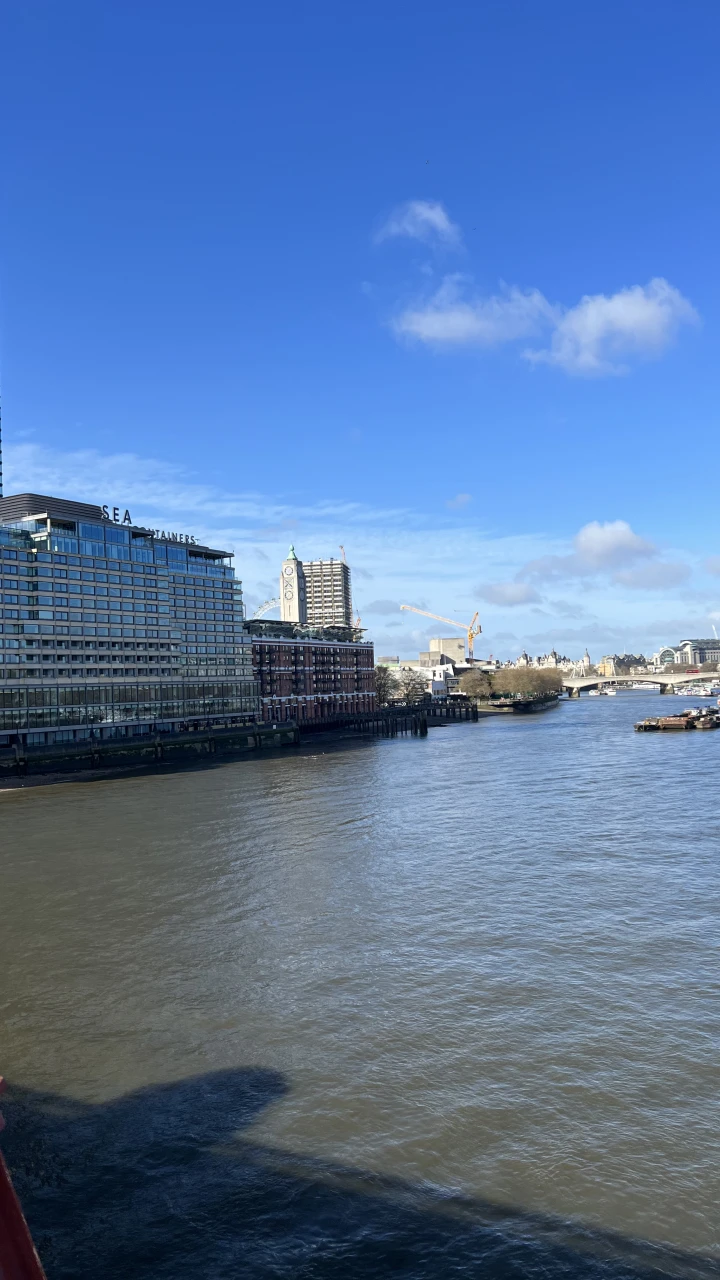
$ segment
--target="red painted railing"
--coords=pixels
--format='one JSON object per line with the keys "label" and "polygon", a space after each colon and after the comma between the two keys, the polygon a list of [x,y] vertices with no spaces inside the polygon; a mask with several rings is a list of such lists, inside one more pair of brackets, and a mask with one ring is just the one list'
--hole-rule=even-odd
{"label": "red painted railing", "polygon": [[[0,1153],[0,1280],[45,1280],[45,1275],[34,1245],[4,1159]],[[4,1091],[5,1083],[0,1076],[0,1092]],[[0,1114],[0,1130],[4,1124]]]}

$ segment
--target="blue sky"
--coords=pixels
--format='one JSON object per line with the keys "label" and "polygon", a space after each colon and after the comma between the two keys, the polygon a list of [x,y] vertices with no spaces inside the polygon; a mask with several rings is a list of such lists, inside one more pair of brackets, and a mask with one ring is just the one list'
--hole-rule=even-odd
{"label": "blue sky", "polygon": [[291,539],[305,558],[348,550],[359,612],[380,651],[412,655],[438,628],[397,609],[405,601],[463,620],[480,608],[487,651],[638,649],[707,631],[720,617],[720,539],[717,528],[718,253],[718,9],[709,3],[569,2],[290,4],[123,0],[123,5],[32,0],[5,15],[3,98],[6,125],[2,217],[2,382],[7,492],[33,488],[130,506],[134,517],[232,543],[251,606],[274,593],[278,564]]}

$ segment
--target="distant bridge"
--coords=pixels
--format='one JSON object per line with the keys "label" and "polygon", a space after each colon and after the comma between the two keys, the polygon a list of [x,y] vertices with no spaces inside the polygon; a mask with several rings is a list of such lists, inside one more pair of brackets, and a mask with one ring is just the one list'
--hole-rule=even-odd
{"label": "distant bridge", "polygon": [[628,684],[643,683],[659,685],[661,694],[668,694],[673,692],[676,686],[707,681],[720,684],[720,672],[698,672],[670,673],[656,672],[647,674],[617,675],[607,677],[593,676],[563,677],[563,688],[567,690],[570,698],[579,697],[581,692],[611,684],[623,683]]}

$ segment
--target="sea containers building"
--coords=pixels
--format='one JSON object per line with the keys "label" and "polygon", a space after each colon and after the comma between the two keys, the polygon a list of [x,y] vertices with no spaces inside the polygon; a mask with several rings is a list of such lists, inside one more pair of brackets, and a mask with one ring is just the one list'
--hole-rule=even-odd
{"label": "sea containers building", "polygon": [[0,746],[19,741],[30,745],[91,737],[105,738],[213,725],[240,725],[261,719],[260,700],[253,671],[251,639],[244,632],[241,584],[235,580],[230,553],[200,545],[187,535],[135,526],[127,510],[73,502],[41,495],[25,494],[0,498]]}

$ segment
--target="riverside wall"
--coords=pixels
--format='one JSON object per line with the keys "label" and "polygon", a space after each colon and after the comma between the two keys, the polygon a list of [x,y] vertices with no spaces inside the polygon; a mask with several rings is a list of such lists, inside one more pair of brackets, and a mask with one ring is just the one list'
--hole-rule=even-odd
{"label": "riverside wall", "polygon": [[170,764],[179,765],[213,761],[272,748],[298,745],[299,733],[296,723],[286,723],[278,726],[259,725],[171,734],[146,734],[104,741],[90,739],[53,745],[28,746],[20,745],[0,749],[0,781],[47,774],[97,773],[112,772]]}
{"label": "riverside wall", "polygon": [[204,763],[209,764],[266,750],[295,746],[326,736],[396,737],[402,735],[426,737],[428,728],[478,720],[478,709],[470,703],[453,705],[421,704],[409,707],[391,706],[371,711],[337,715],[322,722],[298,724],[293,721],[171,733],[147,733],[107,740],[87,738],[79,741],[32,745],[21,742],[0,749],[0,785],[16,785],[23,779],[80,774],[97,776],[169,766],[181,767]]}

